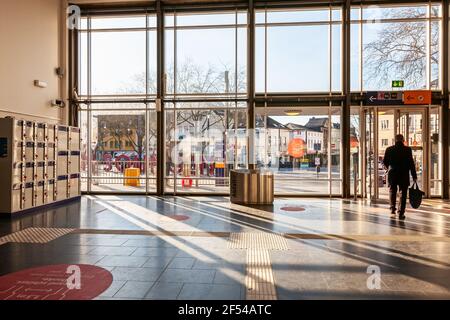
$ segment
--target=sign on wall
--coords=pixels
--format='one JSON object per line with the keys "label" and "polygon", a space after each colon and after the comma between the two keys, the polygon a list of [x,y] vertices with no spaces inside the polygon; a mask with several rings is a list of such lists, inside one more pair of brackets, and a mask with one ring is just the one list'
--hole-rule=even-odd
{"label": "sign on wall", "polygon": [[427,105],[431,104],[432,100],[432,95],[430,90],[417,90],[413,91],[405,91],[404,94],[404,104],[409,105]]}
{"label": "sign on wall", "polygon": [[404,80],[393,80],[392,83],[392,88],[403,88],[404,86]]}
{"label": "sign on wall", "polygon": [[401,92],[376,91],[375,91],[371,91],[373,92],[367,92],[364,97],[364,101],[365,105],[399,105],[403,104],[403,93]]}

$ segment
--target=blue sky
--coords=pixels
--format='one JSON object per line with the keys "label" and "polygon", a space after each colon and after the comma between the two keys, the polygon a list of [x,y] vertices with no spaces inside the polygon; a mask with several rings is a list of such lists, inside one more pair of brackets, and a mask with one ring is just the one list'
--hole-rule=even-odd
{"label": "blue sky", "polygon": [[[328,91],[330,84],[330,63],[332,72],[332,90],[339,91],[342,85],[341,80],[341,25],[333,25],[331,35],[331,62],[329,53],[330,49],[330,26],[327,24],[311,26],[272,26],[267,29],[268,65],[267,72],[268,90],[273,92],[300,91],[307,92]],[[136,81],[136,76],[144,74],[146,65],[145,48],[146,33],[142,31],[128,31],[124,32],[92,32],[92,69],[94,94],[110,94],[123,92],[123,87],[132,86],[141,93],[145,93],[145,86]],[[183,30],[177,30],[177,39],[178,67],[188,62],[205,67],[213,66],[220,70],[227,68],[234,72],[235,62],[235,48],[237,42],[237,69],[246,68],[246,30],[243,26],[237,30],[237,41],[236,43],[236,28]],[[283,22],[328,21],[330,12],[326,10],[313,10],[309,11],[277,12],[268,13],[268,22]],[[233,14],[186,15],[177,17],[177,25],[183,26],[190,25],[226,24],[231,26],[237,17]],[[256,27],[256,87],[258,93],[264,91],[265,36],[263,27]],[[92,19],[92,28],[146,27],[145,17],[107,19]],[[351,64],[352,90],[359,90],[359,25],[355,24],[352,28],[352,57]],[[156,75],[156,32],[149,32],[149,62],[152,75]],[[381,27],[387,24],[365,24],[363,44],[376,40]],[[166,32],[166,57],[167,67],[173,64],[173,29]],[[370,8],[365,11],[364,18],[379,18],[383,16],[383,10]],[[389,89],[391,80],[403,80],[390,74],[391,79],[377,89]],[[246,14],[240,12],[237,23],[246,23]],[[256,23],[264,22],[264,12],[257,13]],[[85,37],[81,36],[81,51],[85,50],[87,45]],[[173,25],[173,15],[166,17],[166,26]],[[340,20],[340,12],[336,9],[332,14],[333,19]],[[156,24],[155,18],[151,17],[147,23],[152,27]],[[82,55],[82,65],[86,66],[86,57]],[[84,67],[81,72],[82,76],[86,74]],[[369,87],[375,84],[367,82]],[[353,10],[354,17],[358,10]],[[87,84],[84,77],[82,83]],[[82,93],[87,89],[84,85]]]}
{"label": "blue sky", "polygon": [[[327,91],[329,87],[329,25],[322,26],[280,27],[268,27],[268,89],[272,91]],[[131,32],[92,32],[92,68],[94,92],[99,94],[115,92],[134,79],[135,75],[145,73],[145,32],[135,31]],[[187,30],[177,30],[177,65],[181,65],[187,61],[191,61],[197,65],[227,67],[234,71],[235,63],[235,48],[237,43],[237,59],[238,69],[246,68],[246,51],[247,36],[245,27],[237,29],[237,42],[235,28]],[[218,24],[233,24],[236,18],[234,14],[225,14],[221,15],[183,16],[177,18],[177,25],[186,25],[194,23],[200,25],[211,23]],[[257,90],[264,91],[264,28],[257,28],[256,36]],[[145,18],[93,19],[92,26],[96,28],[135,27],[145,27]],[[277,22],[281,19],[288,21],[314,21],[318,19],[328,19],[328,11],[309,11],[288,14],[284,13],[273,14],[270,21]],[[340,26],[333,26],[333,67],[334,73],[333,81],[335,89],[340,89]],[[169,30],[166,33],[166,58],[168,66],[173,63],[173,31]],[[151,70],[156,70],[155,34],[150,32],[150,53],[149,58]],[[245,23],[247,17],[241,13],[238,17],[238,22]],[[82,51],[87,45],[82,36]],[[169,17],[165,20],[167,26],[173,18]]]}

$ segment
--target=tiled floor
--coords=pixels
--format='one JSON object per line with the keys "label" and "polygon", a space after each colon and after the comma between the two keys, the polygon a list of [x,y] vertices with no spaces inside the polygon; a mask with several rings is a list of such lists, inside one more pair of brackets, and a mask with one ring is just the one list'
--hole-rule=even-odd
{"label": "tiled floor", "polygon": [[[287,250],[274,246],[265,248],[264,240],[258,250],[268,250],[277,299],[363,299],[392,298],[397,299],[450,298],[450,203],[427,199],[420,210],[408,210],[406,221],[392,220],[385,204],[369,204],[364,201],[333,199],[276,199],[274,206],[253,208],[230,204],[227,197],[170,197],[162,198],[150,196],[83,196],[81,201],[16,218],[0,220],[0,237],[31,227],[50,228],[74,228],[74,232],[44,244],[15,243],[11,242],[0,245],[0,276],[31,267],[54,264],[92,264],[110,270],[114,282],[96,299],[245,299],[250,295],[246,286],[247,268],[247,248],[236,249],[231,243],[230,233],[275,233],[287,240]],[[375,286],[370,272],[375,266],[380,272],[379,288]],[[166,216],[187,215],[189,220],[177,221]],[[285,207],[300,207],[299,211],[284,211]]]}

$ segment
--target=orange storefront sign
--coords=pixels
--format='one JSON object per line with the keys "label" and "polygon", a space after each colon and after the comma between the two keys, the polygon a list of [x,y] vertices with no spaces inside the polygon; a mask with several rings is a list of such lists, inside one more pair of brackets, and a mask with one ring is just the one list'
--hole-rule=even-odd
{"label": "orange storefront sign", "polygon": [[295,138],[291,140],[288,146],[288,154],[294,158],[299,158],[303,156],[304,156],[306,149],[306,144],[304,140],[299,138]]}
{"label": "orange storefront sign", "polygon": [[359,142],[357,138],[353,136],[351,137],[350,138],[350,144],[351,148],[355,148],[359,147]]}
{"label": "orange storefront sign", "polygon": [[405,91],[403,97],[403,103],[406,105],[427,105],[431,104],[432,98],[431,91],[429,90],[417,90],[413,91]]}

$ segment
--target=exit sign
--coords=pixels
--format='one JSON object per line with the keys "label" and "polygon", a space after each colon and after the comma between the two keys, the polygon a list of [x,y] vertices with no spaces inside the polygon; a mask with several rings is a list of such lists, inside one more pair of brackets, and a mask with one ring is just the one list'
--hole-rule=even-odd
{"label": "exit sign", "polygon": [[403,88],[404,86],[404,80],[393,80],[392,83],[392,87],[395,88]]}

